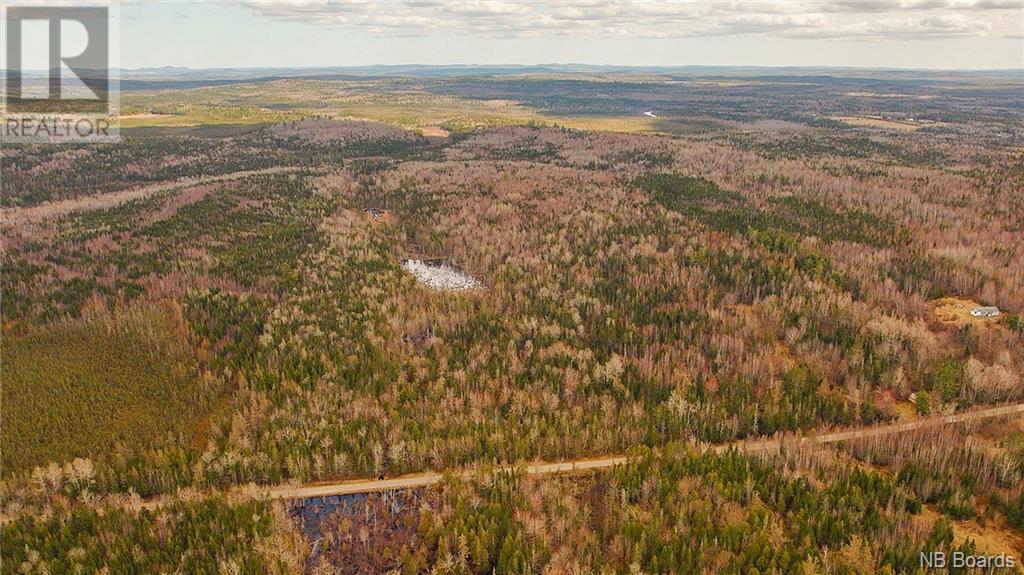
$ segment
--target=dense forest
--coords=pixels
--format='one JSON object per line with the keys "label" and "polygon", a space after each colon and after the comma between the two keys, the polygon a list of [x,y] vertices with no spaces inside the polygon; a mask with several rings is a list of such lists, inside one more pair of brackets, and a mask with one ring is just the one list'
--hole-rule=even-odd
{"label": "dense forest", "polygon": [[921,499],[900,489],[893,479],[843,463],[830,452],[793,451],[776,457],[752,458],[729,452],[719,456],[672,445],[657,453],[641,450],[630,463],[604,475],[560,480],[531,480],[521,475],[503,474],[466,483],[453,482],[415,499],[377,496],[353,509],[338,509],[318,523],[321,542],[315,560],[342,573],[376,572],[485,574],[570,573],[750,573],[845,574],[920,573],[919,552],[976,552],[973,541],[957,541],[947,519],[928,520],[923,516]]}
{"label": "dense forest", "polygon": [[[313,117],[221,135],[129,135],[117,146],[4,147],[2,317],[3,573],[124,571],[195,572],[610,573],[915,573],[919,551],[966,549],[977,543],[954,534],[961,522],[985,522],[1024,542],[1021,430],[1006,432],[995,447],[967,430],[760,456],[710,452],[694,446],[902,421],[1024,399],[1024,159],[1019,148],[993,144],[986,131],[892,133],[811,122],[798,130],[724,129],[695,135],[618,133],[535,126],[500,126],[429,137],[387,123]],[[260,486],[622,454],[636,456],[613,471],[569,479],[483,473],[475,481],[448,480],[437,490],[367,498],[355,515],[328,515],[315,550],[280,502],[215,494]],[[402,266],[408,260],[440,263],[474,277],[477,288],[458,290],[428,286]],[[999,306],[998,317],[971,317],[977,305]],[[174,503],[140,510],[140,499],[162,496]],[[220,555],[203,555],[203,538],[221,541]]]}
{"label": "dense forest", "polygon": [[[732,449],[719,454],[679,444],[632,450],[630,462],[609,472],[540,479],[530,478],[521,471],[481,472],[472,479],[447,478],[436,488],[287,504],[255,498],[232,502],[221,497],[179,501],[156,511],[104,506],[97,508],[56,504],[48,517],[21,516],[4,527],[5,573],[94,572],[103,565],[113,572],[160,571],[258,573],[434,573],[438,574],[619,573],[767,573],[875,575],[889,573],[925,573],[919,554],[931,552],[996,555],[1013,551],[992,540],[957,534],[956,519],[932,512],[932,498],[910,484],[906,470],[896,476],[853,463],[837,451],[790,444],[776,454],[743,455]],[[959,447],[946,443],[939,457],[959,457]],[[899,449],[899,443],[887,441],[874,444],[875,450]],[[972,570],[954,568],[944,572],[967,575]],[[960,438],[978,444],[971,434]]]}

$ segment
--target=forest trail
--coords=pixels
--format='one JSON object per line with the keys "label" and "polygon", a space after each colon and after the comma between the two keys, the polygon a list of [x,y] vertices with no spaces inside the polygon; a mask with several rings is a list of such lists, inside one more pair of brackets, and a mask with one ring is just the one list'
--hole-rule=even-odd
{"label": "forest trail", "polygon": [[[1024,403],[1020,403],[942,416],[932,417],[912,422],[868,427],[807,436],[748,440],[710,446],[717,454],[732,448],[747,452],[760,452],[776,450],[782,445],[802,443],[827,444],[849,440],[903,433],[924,428],[977,421],[997,417],[1024,415]],[[425,487],[440,481],[445,475],[435,472],[424,472],[383,479],[358,479],[345,481],[316,483],[299,486],[276,486],[263,489],[257,488],[254,492],[271,499],[302,499],[318,497],[360,494]],[[629,461],[627,454],[600,458],[589,458],[553,463],[541,462],[522,465],[528,475],[542,475],[563,474],[611,468]],[[454,477],[471,478],[480,469],[468,469],[449,471]],[[163,498],[144,501],[140,507],[152,509],[161,505]],[[496,468],[496,470],[515,469],[521,465],[509,465]]]}
{"label": "forest trail", "polygon": [[280,166],[257,170],[246,170],[211,176],[181,179],[144,185],[128,189],[45,203],[29,207],[19,208],[6,208],[0,211],[0,219],[6,227],[15,228],[20,225],[31,224],[62,216],[75,211],[86,211],[113,207],[134,200],[143,199],[155,194],[174,189],[234,180],[257,175],[265,175],[294,172],[304,168],[298,167]]}

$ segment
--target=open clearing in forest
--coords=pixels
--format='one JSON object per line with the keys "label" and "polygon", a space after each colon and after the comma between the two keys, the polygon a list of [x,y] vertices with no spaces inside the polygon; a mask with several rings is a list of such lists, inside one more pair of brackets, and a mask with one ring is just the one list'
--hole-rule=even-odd
{"label": "open clearing in forest", "polygon": [[480,287],[480,282],[475,278],[444,261],[436,261],[413,259],[403,261],[402,267],[422,283],[432,288],[447,291],[463,291]]}
{"label": "open clearing in forest", "polygon": [[975,317],[970,314],[970,310],[981,305],[977,302],[971,299],[955,297],[950,296],[941,298],[933,301],[935,318],[942,323],[957,325],[961,325],[969,323],[981,324],[998,322],[1000,316],[993,318],[979,317]]}

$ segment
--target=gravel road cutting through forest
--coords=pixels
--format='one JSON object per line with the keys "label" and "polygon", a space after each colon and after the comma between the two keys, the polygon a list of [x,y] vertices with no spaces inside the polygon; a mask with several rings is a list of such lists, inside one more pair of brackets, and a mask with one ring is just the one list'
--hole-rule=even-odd
{"label": "gravel road cutting through forest", "polygon": [[[797,445],[802,443],[829,444],[850,440],[904,433],[925,428],[979,421],[992,418],[1024,415],[1024,402],[943,416],[932,417],[911,422],[867,427],[807,436],[748,440],[710,446],[716,452],[721,453],[731,448],[752,453],[777,450],[782,444]],[[257,491],[270,499],[301,499],[317,497],[360,494],[425,487],[441,481],[443,474],[435,472],[425,472],[384,479],[368,479],[309,484],[301,486],[277,486]],[[548,463],[544,462],[496,467],[494,471],[523,468],[528,475],[542,475],[565,474],[611,468],[629,461],[627,454],[607,457]],[[470,478],[479,473],[478,469],[449,471],[455,477]],[[142,507],[152,508],[161,505],[159,499],[143,502]]]}

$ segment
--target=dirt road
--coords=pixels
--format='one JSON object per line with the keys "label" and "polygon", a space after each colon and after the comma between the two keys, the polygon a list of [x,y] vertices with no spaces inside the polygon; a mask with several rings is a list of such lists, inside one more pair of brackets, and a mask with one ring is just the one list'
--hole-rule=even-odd
{"label": "dirt road", "polygon": [[[300,499],[333,495],[345,495],[424,487],[440,481],[444,475],[434,472],[426,472],[406,475],[394,478],[381,480],[356,480],[345,482],[317,484],[311,484],[299,487],[276,487],[268,490],[268,497],[276,499]],[[524,466],[526,473],[533,475],[561,474],[598,469],[610,468],[629,460],[625,455],[604,458],[576,460],[556,463],[535,463]],[[453,472],[454,476],[468,478],[473,476],[478,470],[471,469]],[[519,466],[506,466],[494,470],[511,469]]]}
{"label": "dirt road", "polygon": [[34,223],[61,216],[73,212],[113,207],[129,201],[145,198],[158,193],[175,189],[239,179],[251,176],[285,173],[299,171],[302,167],[275,167],[266,169],[241,171],[212,176],[182,179],[145,185],[129,189],[51,202],[24,208],[9,208],[0,210],[0,220],[5,226],[12,227]]}
{"label": "dirt road", "polygon": [[[751,440],[712,446],[716,452],[723,452],[732,447],[749,452],[759,452],[775,450],[784,442],[809,442],[819,444],[835,443],[847,440],[903,433],[929,427],[977,421],[1002,416],[1024,415],[1024,403],[984,409],[948,416],[934,417],[912,422],[855,429],[808,436],[800,438]],[[271,499],[298,499],[336,495],[358,494],[429,486],[441,480],[443,475],[432,471],[379,480],[359,480],[305,485],[300,487],[282,486],[269,488],[266,493]],[[532,475],[561,474],[600,469],[607,469],[626,462],[629,458],[623,454],[604,458],[586,459],[555,463],[535,463],[524,466],[526,473]],[[470,477],[477,471],[472,469],[452,472],[455,476]]]}
{"label": "dirt road", "polygon": [[[964,423],[1003,416],[1010,416],[1024,414],[1024,403],[965,412],[947,416],[932,417],[911,422],[853,429],[803,437],[796,439],[789,439],[790,442],[811,442],[819,444],[827,444],[856,439],[903,433],[925,428],[951,424]],[[781,443],[777,438],[766,440],[752,440],[736,443],[736,447],[744,451],[753,452],[777,449]],[[730,444],[714,446],[718,453],[730,448]]]}

